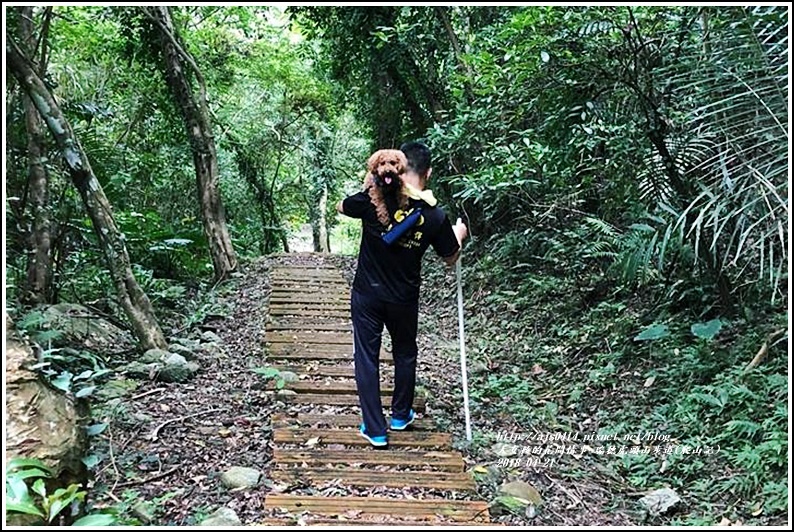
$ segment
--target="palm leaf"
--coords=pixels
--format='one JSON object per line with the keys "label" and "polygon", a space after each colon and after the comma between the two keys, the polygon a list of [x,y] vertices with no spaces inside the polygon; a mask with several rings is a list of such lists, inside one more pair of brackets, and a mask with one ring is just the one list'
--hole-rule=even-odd
{"label": "palm leaf", "polygon": [[[683,143],[672,138],[667,142],[683,176],[699,187],[696,195],[688,199],[675,224],[699,251],[707,250],[715,263],[741,285],[747,284],[746,276],[767,280],[775,297],[788,256],[788,184],[788,39],[788,20],[786,7],[714,8],[708,48],[692,46],[676,61],[661,72],[673,87],[677,100],[693,102],[684,113],[689,137]],[[646,171],[648,183],[654,178],[665,180],[657,160],[650,160]],[[665,203],[669,196],[656,194]]]}

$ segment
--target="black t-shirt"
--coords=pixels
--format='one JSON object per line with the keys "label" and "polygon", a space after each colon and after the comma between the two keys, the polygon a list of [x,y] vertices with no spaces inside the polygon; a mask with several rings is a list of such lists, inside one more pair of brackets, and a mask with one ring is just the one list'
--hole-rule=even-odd
{"label": "black t-shirt", "polygon": [[345,215],[362,219],[363,228],[357,270],[353,286],[360,292],[374,295],[388,302],[405,304],[418,302],[421,279],[421,260],[424,253],[431,244],[439,256],[448,257],[457,252],[459,245],[447,215],[440,207],[430,207],[425,201],[409,199],[408,208],[404,212],[397,209],[395,205],[388,205],[393,224],[410,214],[414,208],[422,208],[421,216],[416,225],[389,246],[382,239],[382,235],[390,228],[384,226],[378,221],[375,209],[367,192],[363,191],[343,199],[343,210]]}

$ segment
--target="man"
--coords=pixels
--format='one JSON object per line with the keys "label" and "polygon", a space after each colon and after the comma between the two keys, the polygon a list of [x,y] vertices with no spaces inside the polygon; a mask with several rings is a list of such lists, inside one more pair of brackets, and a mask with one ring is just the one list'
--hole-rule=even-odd
{"label": "man", "polygon": [[414,421],[415,414],[411,407],[414,399],[416,375],[418,306],[422,256],[430,245],[449,267],[456,263],[468,229],[459,218],[453,227],[431,192],[425,188],[432,172],[430,149],[422,142],[407,142],[400,147],[408,162],[403,182],[409,197],[407,210],[388,213],[394,225],[416,209],[422,209],[417,224],[390,246],[381,237],[389,228],[381,225],[366,190],[348,197],[337,204],[337,212],[362,220],[363,229],[357,268],[351,296],[351,309],[354,332],[354,352],[355,374],[363,421],[359,432],[375,447],[388,446],[387,429],[380,396],[379,359],[383,326],[389,331],[392,341],[395,378],[389,429],[404,430]]}

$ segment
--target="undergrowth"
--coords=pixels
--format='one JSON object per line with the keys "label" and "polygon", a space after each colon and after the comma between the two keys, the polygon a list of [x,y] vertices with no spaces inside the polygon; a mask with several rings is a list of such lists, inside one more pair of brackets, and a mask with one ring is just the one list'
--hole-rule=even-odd
{"label": "undergrowth", "polygon": [[[507,241],[507,250],[498,246],[470,246],[464,260],[467,342],[470,369],[469,384],[473,413],[477,420],[476,449],[484,460],[500,430],[610,434],[629,439],[632,435],[655,434],[668,438],[649,453],[599,454],[586,451],[579,461],[564,461],[558,473],[575,479],[596,475],[582,470],[598,463],[596,471],[606,471],[615,506],[635,511],[637,520],[659,524],[716,524],[721,523],[784,524],[787,512],[788,431],[786,333],[770,339],[772,331],[785,332],[787,315],[782,303],[775,306],[763,301],[721,312],[706,290],[685,281],[673,286],[654,275],[646,283],[630,285],[609,274],[609,268],[583,260],[555,260],[535,256]],[[674,488],[684,502],[664,516],[648,517],[640,512],[637,494],[663,487]],[[767,357],[755,367],[748,367],[752,358],[766,343]],[[442,270],[431,265],[427,270],[431,286]]]}

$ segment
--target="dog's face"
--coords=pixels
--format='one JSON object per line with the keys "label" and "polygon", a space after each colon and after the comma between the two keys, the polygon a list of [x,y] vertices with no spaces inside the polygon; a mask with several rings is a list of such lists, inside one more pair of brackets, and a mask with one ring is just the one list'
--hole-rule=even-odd
{"label": "dog's face", "polygon": [[372,175],[374,183],[379,187],[385,190],[398,190],[402,185],[402,181],[401,177],[407,167],[407,161],[405,156],[401,150],[383,149],[375,152],[369,159],[367,165],[369,173]]}

